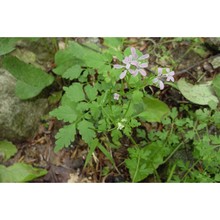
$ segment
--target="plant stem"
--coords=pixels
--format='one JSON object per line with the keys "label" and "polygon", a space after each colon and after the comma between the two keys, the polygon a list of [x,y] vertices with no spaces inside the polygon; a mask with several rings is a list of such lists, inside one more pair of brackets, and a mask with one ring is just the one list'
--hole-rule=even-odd
{"label": "plant stem", "polygon": [[174,164],[171,169],[170,173],[167,180],[167,183],[169,183],[174,173],[176,166],[176,164]]}
{"label": "plant stem", "polygon": [[181,142],[173,151],[164,161],[163,164],[165,164],[174,154],[180,147],[182,145],[183,145],[184,142]]}
{"label": "plant stem", "polygon": [[191,171],[194,167],[200,160],[199,158],[187,171],[183,177],[182,180],[182,182],[185,178]]}

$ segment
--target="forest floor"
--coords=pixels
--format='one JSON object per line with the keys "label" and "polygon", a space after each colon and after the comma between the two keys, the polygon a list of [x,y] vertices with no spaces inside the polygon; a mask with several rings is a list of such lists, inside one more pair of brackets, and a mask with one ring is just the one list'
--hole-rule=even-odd
{"label": "forest floor", "polygon": [[[114,149],[112,153],[115,163],[115,168],[107,159],[100,150],[96,150],[89,164],[84,168],[85,159],[88,152],[87,145],[78,137],[68,148],[64,148],[57,153],[54,152],[55,140],[55,135],[62,126],[62,122],[48,116],[45,116],[41,121],[36,135],[31,139],[21,143],[16,143],[18,150],[17,154],[12,159],[8,160],[6,165],[11,165],[16,162],[24,162],[33,166],[46,169],[49,172],[44,176],[34,180],[32,182],[64,183],[69,182],[83,183],[92,182],[96,183],[107,182],[131,182],[129,172],[125,165],[124,160],[129,157],[127,149],[131,144],[130,140],[126,138],[121,139],[122,146],[118,149]],[[166,64],[175,66],[175,80],[184,77],[195,82],[200,78],[204,81],[208,79],[212,79],[217,72],[210,63],[211,58],[217,54],[215,51],[203,47],[200,43],[192,40],[187,40],[181,39],[178,41],[172,38],[129,38],[129,44],[137,48],[144,53],[148,52],[152,55],[150,59],[150,64],[149,68],[155,64],[165,66]],[[177,107],[183,103],[190,103],[178,91],[173,88],[166,87],[159,95],[159,99],[165,102],[170,107]],[[147,131],[151,130],[153,125],[146,123],[141,126]],[[51,60],[45,65],[49,66],[48,73],[52,69],[55,61]],[[155,182],[154,176],[150,176],[141,182]],[[54,88],[48,93],[59,92],[61,87],[57,86],[57,88]],[[58,102],[50,106],[51,109],[58,107]],[[163,172],[163,166],[159,166],[158,172]],[[154,93],[159,90],[154,88],[149,93]],[[161,130],[161,126],[157,124],[158,131]],[[193,108],[199,108],[196,104]],[[136,138],[134,133],[134,139]]]}

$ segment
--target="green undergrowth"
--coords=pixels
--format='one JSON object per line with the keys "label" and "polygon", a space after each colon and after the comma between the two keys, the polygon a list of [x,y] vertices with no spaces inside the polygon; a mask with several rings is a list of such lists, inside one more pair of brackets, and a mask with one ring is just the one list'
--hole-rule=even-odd
{"label": "green undergrowth", "polygon": [[[201,77],[193,82],[186,77],[175,77],[175,70],[187,54],[191,51],[204,58],[209,54],[203,44],[201,38],[173,38],[156,40],[148,38],[144,39],[150,46],[143,51],[138,50],[127,38],[103,38],[101,44],[96,44],[89,42],[80,43],[75,39],[64,39],[66,40],[51,39],[54,49],[54,59],[50,70],[36,63],[35,55],[31,52],[27,53],[32,57],[27,58],[18,53],[16,45],[21,39],[10,39],[4,38],[0,39],[1,59],[2,67],[6,69],[17,79],[16,94],[21,100],[27,100],[37,96],[47,87],[52,87],[56,85],[59,89],[55,88],[51,89],[53,93],[48,99],[51,105],[56,106],[50,113],[50,117],[62,121],[63,127],[56,133],[54,151],[56,153],[75,144],[77,147],[77,140],[81,139],[87,147],[87,155],[85,159],[84,169],[92,165],[98,152],[104,155],[105,160],[109,162],[103,166],[103,175],[107,175],[112,171],[119,172],[120,165],[126,168],[130,176],[125,182],[220,182],[219,165],[220,155],[219,151],[220,143],[219,129],[220,123],[219,100],[220,94],[220,78],[217,72],[207,79],[201,81]],[[46,171],[35,168],[25,164],[18,163],[10,167],[0,166],[0,175],[1,181],[13,181],[22,182],[29,181],[40,176],[45,175]],[[183,40],[189,47],[183,55],[177,60],[166,45],[171,44],[175,50]],[[171,88],[186,104],[176,104],[165,102],[161,97],[169,97]],[[17,152],[9,143],[4,143],[4,148],[0,149],[6,161]],[[123,158],[116,158],[114,153],[124,147],[128,155]],[[20,174],[21,180],[16,176],[12,177],[16,172]],[[1,175],[8,172],[8,176]],[[128,144],[124,144],[125,139]]]}

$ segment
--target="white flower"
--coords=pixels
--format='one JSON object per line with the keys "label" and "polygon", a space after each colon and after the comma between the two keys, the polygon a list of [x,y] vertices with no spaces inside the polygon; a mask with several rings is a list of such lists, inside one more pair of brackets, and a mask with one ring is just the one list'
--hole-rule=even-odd
{"label": "white flower", "polygon": [[124,127],[124,125],[122,123],[118,122],[118,127],[117,128],[118,130],[122,130]]}
{"label": "white flower", "polygon": [[118,93],[114,93],[114,98],[115,100],[119,100],[120,95]]}

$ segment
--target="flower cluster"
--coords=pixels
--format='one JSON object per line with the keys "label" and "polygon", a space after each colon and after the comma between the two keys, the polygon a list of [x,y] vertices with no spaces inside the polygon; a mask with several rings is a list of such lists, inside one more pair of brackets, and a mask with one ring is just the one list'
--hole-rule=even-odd
{"label": "flower cluster", "polygon": [[119,69],[124,69],[124,70],[120,75],[120,79],[122,79],[126,76],[127,72],[128,72],[134,76],[138,75],[139,72],[142,76],[146,76],[147,75],[145,70],[143,69],[147,67],[148,67],[148,63],[144,62],[143,61],[149,57],[149,54],[146,54],[139,57],[137,53],[136,54],[136,49],[132,47],[131,50],[131,55],[128,56],[124,58],[125,59],[121,62],[126,65],[122,65],[116,64],[115,63],[114,68]]}
{"label": "flower cluster", "polygon": [[[123,69],[123,70],[120,75],[120,79],[121,79],[125,78],[127,73],[129,73],[134,76],[137,76],[139,72],[144,78],[147,74],[144,68],[148,67],[148,63],[145,61],[148,57],[149,59],[149,54],[142,55],[138,55],[135,48],[133,47],[129,50],[131,50],[131,54],[123,59],[122,62],[124,65],[115,64],[113,68],[119,69]],[[157,86],[162,90],[164,89],[164,81],[170,81],[174,82],[174,77],[175,73],[168,68],[158,68],[156,72],[156,75],[154,79],[153,78],[153,83]],[[114,93],[113,97],[114,97],[115,100],[119,100],[120,95],[118,93]],[[118,126],[121,131],[123,125],[120,121]]]}
{"label": "flower cluster", "polygon": [[166,80],[166,81],[170,81],[174,82],[174,77],[173,77],[175,73],[173,72],[175,71],[170,71],[170,69],[168,68],[158,68],[157,73],[157,77],[153,80],[153,84],[154,83],[159,86],[162,91],[164,89],[164,85],[163,81]]}

